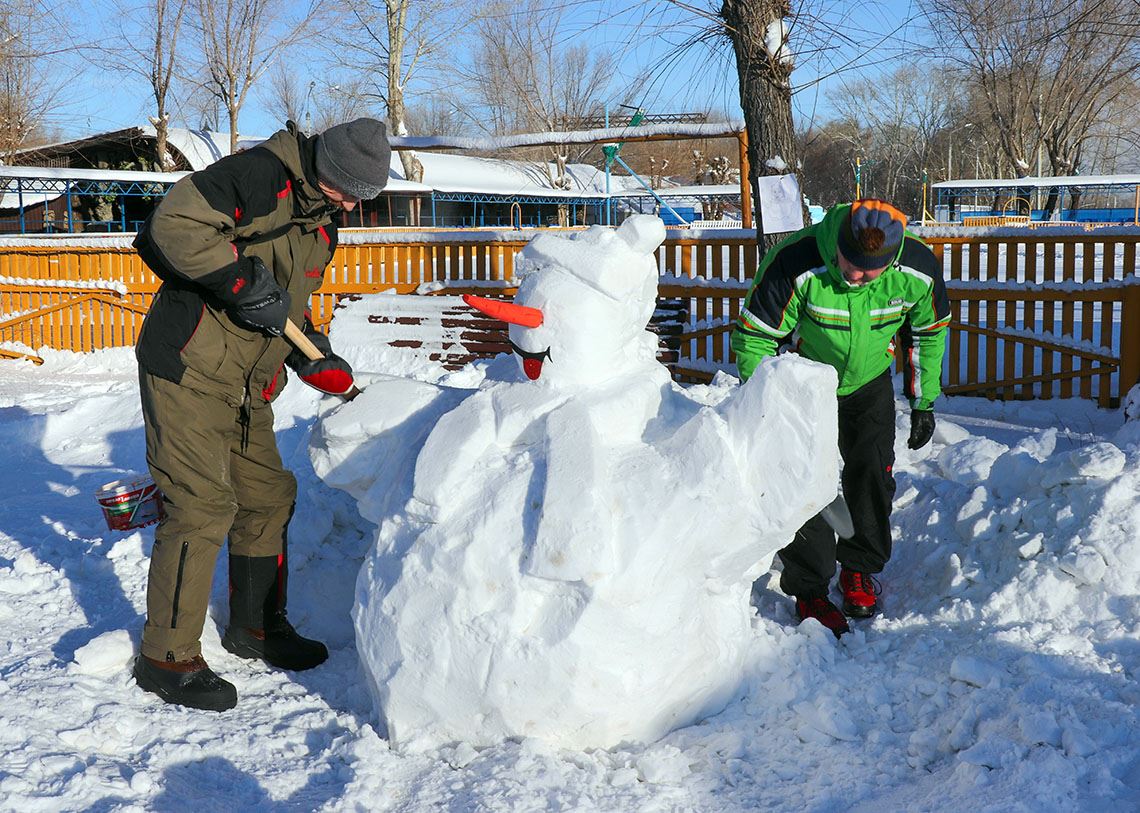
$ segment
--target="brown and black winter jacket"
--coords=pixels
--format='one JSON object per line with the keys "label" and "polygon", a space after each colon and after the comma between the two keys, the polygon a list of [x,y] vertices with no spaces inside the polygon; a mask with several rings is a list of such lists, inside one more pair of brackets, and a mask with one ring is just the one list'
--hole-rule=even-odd
{"label": "brown and black winter jacket", "polygon": [[287,341],[240,327],[226,314],[235,290],[251,277],[250,257],[260,257],[280,285],[291,293],[290,319],[300,326],[311,294],[318,288],[337,243],[335,211],[318,189],[314,161],[314,137],[303,136],[292,123],[253,149],[224,158],[176,183],[141,229],[134,244],[143,260],[164,281],[144,321],[136,352],[142,371],[220,397],[234,404],[255,406],[272,401],[286,381],[283,363],[291,348]]}

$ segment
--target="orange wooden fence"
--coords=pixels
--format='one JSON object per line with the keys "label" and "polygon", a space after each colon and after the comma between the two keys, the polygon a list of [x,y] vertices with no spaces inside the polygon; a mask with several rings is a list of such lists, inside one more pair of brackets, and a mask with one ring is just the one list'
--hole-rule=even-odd
{"label": "orange wooden fence", "polygon": [[[1111,407],[1140,377],[1140,287],[1135,286],[1138,235],[1049,236],[1037,230],[1015,238],[933,238],[928,241],[944,264],[954,310],[944,378],[947,394],[974,394],[1005,399],[1083,397]],[[158,283],[130,248],[120,242],[117,246],[18,245],[0,247],[0,343],[10,343],[0,356],[27,356],[11,345],[85,351],[133,344]],[[513,277],[514,258],[525,242],[467,239],[448,243],[436,235],[418,241],[340,245],[322,286],[311,302],[316,324],[327,326],[338,297],[387,290],[410,293],[437,285],[493,284]],[[707,380],[718,369],[733,370],[728,335],[757,264],[757,245],[752,239],[719,235],[700,239],[670,239],[660,248],[661,298],[680,299],[688,304],[689,320],[677,373],[688,380]]]}

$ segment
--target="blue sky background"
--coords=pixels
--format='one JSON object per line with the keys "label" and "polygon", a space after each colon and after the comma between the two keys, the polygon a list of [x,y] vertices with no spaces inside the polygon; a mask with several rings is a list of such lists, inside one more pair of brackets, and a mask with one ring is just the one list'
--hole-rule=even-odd
{"label": "blue sky background", "polygon": [[[726,39],[713,39],[683,48],[713,22],[690,9],[711,9],[714,3],[696,0],[683,6],[664,0],[613,2],[607,0],[562,3],[557,37],[568,46],[584,42],[592,48],[613,50],[620,61],[610,89],[616,101],[628,94],[637,77],[648,72],[651,79],[634,101],[657,113],[709,109],[726,113],[731,118],[741,117],[733,56]],[[827,95],[845,79],[879,72],[915,55],[919,28],[912,22],[917,12],[913,0],[812,0],[798,7],[809,11],[810,22],[801,22],[795,36],[802,50],[792,77],[797,89],[794,102],[800,123],[827,118]],[[47,122],[66,139],[146,123],[153,106],[146,82],[108,69],[107,60],[91,50],[82,59],[72,55],[58,57],[58,68],[69,80]],[[84,21],[68,27],[67,33],[74,42],[114,42],[114,35],[107,33],[108,20],[115,19],[111,0],[94,0],[83,7]],[[267,103],[264,80],[251,91],[240,117],[241,131],[247,135],[268,135],[281,125],[280,117]],[[303,59],[304,50],[289,57],[307,83],[315,62]],[[197,127],[200,121],[183,118],[175,124]]]}

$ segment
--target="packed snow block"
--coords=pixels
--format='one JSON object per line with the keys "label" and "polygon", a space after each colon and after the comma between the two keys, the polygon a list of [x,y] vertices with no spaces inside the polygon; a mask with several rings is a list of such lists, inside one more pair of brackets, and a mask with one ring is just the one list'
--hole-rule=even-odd
{"label": "packed snow block", "polygon": [[[402,507],[411,495],[412,474],[416,463],[416,452],[441,416],[452,410],[466,396],[466,392],[393,376],[374,376],[353,402],[342,405],[317,422],[310,444],[310,455],[315,471],[327,484],[347,492],[357,499],[360,515],[375,522],[388,515],[394,507]],[[385,473],[381,479],[377,477],[378,467]]]}
{"label": "packed snow block", "polygon": [[[480,747],[519,737],[536,737],[556,747],[580,749],[649,741],[725,708],[746,686],[745,660],[752,638],[750,582],[799,526],[835,495],[837,476],[835,375],[829,368],[796,358],[776,359],[715,409],[691,398],[640,343],[655,298],[653,252],[664,233],[654,218],[630,218],[619,230],[592,229],[570,236],[542,235],[523,251],[526,276],[514,304],[543,311],[541,328],[510,326],[520,350],[541,356],[541,363],[507,368],[442,413],[442,398],[422,397],[414,416],[439,415],[425,436],[419,420],[360,417],[360,426],[409,428],[404,449],[383,447],[367,473],[369,454],[353,420],[361,398],[339,409],[335,427],[322,430],[323,460],[351,461],[351,468],[331,477],[368,501],[362,512],[377,524],[376,543],[358,575],[353,613],[359,655],[389,740],[398,750],[426,750],[458,741]],[[395,413],[373,383],[366,391],[377,408]],[[382,491],[409,496],[402,505],[378,499]]]}
{"label": "packed snow block", "polygon": [[[526,557],[523,570],[527,575],[567,582],[581,581],[590,585],[614,570],[615,562],[613,531],[613,510],[608,497],[609,487],[605,443],[583,408],[573,404],[568,404],[548,417],[545,448],[546,466],[542,508],[539,514],[534,543]],[[563,495],[580,494],[580,500],[567,500]]]}
{"label": "packed snow block", "polygon": [[[805,520],[826,506],[838,494],[838,425],[836,391],[838,382],[834,368],[790,353],[764,360],[734,398],[723,403],[720,410],[732,433],[732,443],[745,484],[761,513],[779,526],[793,521],[808,509]],[[822,502],[805,504],[804,492],[824,495]]]}

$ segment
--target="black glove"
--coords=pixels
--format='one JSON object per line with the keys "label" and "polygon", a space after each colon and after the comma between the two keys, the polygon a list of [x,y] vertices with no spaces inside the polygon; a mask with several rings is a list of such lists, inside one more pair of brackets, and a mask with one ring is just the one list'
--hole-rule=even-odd
{"label": "black glove", "polygon": [[913,409],[911,413],[911,429],[908,441],[908,448],[914,450],[922,448],[931,440],[936,424],[933,410],[925,410]]}
{"label": "black glove", "polygon": [[248,274],[237,274],[225,297],[228,311],[234,321],[243,327],[273,336],[283,335],[291,303],[290,294],[278,284],[259,257],[250,257],[248,261]]}
{"label": "black glove", "polygon": [[328,337],[316,330],[307,317],[303,326],[303,333],[326,358],[312,361],[298,349],[294,349],[286,359],[286,364],[308,385],[326,394],[343,396],[352,391],[355,385],[351,366],[342,358],[333,353]]}

